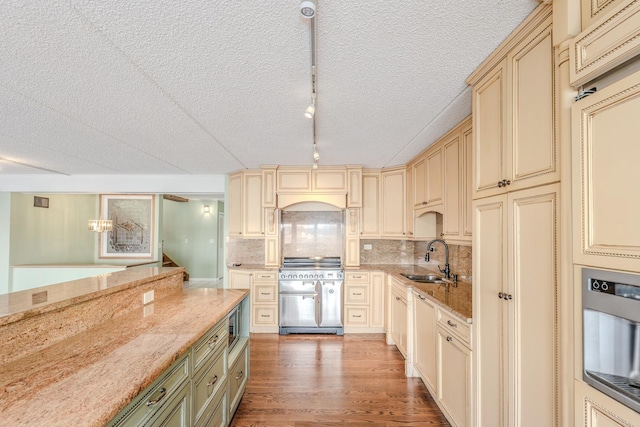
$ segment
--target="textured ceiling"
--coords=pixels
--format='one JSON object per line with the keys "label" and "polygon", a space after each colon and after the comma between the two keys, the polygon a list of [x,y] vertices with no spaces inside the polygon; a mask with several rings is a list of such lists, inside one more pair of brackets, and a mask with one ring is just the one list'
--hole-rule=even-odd
{"label": "textured ceiling", "polygon": [[[302,115],[311,98],[309,22],[299,14],[299,1],[127,0],[55,0],[41,1],[3,0],[0,5],[0,175],[32,173],[93,174],[218,174],[265,164],[311,165],[313,133],[311,122]],[[475,0],[455,1],[397,0],[317,0],[317,90],[316,137],[322,165],[357,164],[375,168],[403,164],[470,113],[470,91],[464,80],[539,3],[535,0]]]}

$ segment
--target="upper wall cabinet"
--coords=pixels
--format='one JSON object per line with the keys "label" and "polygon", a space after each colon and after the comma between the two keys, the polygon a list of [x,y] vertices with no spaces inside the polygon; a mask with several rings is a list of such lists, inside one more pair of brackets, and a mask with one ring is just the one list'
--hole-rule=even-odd
{"label": "upper wall cabinet", "polygon": [[423,154],[418,156],[415,160],[411,162],[410,168],[412,187],[411,195],[413,207],[417,216],[430,211],[442,212],[443,196],[443,162],[442,145],[435,143]]}
{"label": "upper wall cabinet", "polygon": [[472,215],[470,179],[471,171],[472,135],[472,125],[471,118],[468,118],[450,132],[442,141],[443,173],[443,223],[442,236],[447,242],[456,243],[470,244],[472,236]]}
{"label": "upper wall cabinet", "polygon": [[473,86],[473,123],[475,143],[474,160],[473,195],[474,199],[558,181],[559,177],[558,147],[555,135],[554,114],[554,79],[554,54],[552,42],[551,7],[541,5],[495,53],[466,80]]}
{"label": "upper wall cabinet", "polygon": [[229,235],[241,237],[264,237],[264,228],[262,196],[263,192],[262,181],[263,176],[261,171],[244,171],[229,175]]}
{"label": "upper wall cabinet", "polygon": [[570,82],[574,87],[578,87],[591,81],[628,60],[640,54],[640,0],[582,0],[583,26],[583,31],[570,42]]}
{"label": "upper wall cabinet", "polygon": [[640,171],[637,161],[640,156],[640,146],[637,141],[640,130],[638,115],[640,108],[640,71],[629,76],[575,103],[572,107],[571,115],[572,119],[573,187],[574,261],[580,264],[640,272],[640,202],[632,189],[640,180]]}
{"label": "upper wall cabinet", "polygon": [[406,238],[406,228],[405,224],[406,218],[405,210],[406,202],[406,167],[398,167],[382,170],[365,170],[362,175],[363,189],[363,196],[360,227],[360,235],[364,238]]}
{"label": "upper wall cabinet", "polygon": [[593,24],[602,21],[608,13],[622,4],[632,3],[632,1],[618,0],[581,0],[581,19],[582,29],[584,30]]}
{"label": "upper wall cabinet", "polygon": [[345,168],[325,168],[321,167],[317,169],[303,168],[293,168],[279,167],[277,170],[277,193],[294,192],[323,192],[327,193],[338,192],[347,194],[347,174]]}

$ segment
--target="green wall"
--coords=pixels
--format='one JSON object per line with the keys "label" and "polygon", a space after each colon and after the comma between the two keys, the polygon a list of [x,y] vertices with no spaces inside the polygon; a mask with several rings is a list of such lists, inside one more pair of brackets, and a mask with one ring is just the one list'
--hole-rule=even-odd
{"label": "green wall", "polygon": [[95,262],[97,247],[96,233],[90,232],[87,228],[87,221],[98,217],[98,195],[58,194],[52,194],[42,195],[49,198],[49,208],[34,207],[34,194],[11,193],[10,256],[9,261],[11,265],[31,264],[91,264]]}
{"label": "green wall", "polygon": [[[162,220],[163,240],[163,251],[178,264],[185,267],[191,279],[211,279],[219,277],[218,270],[218,215],[219,203],[214,200],[191,200],[187,202],[174,202],[167,200],[163,200],[163,216]],[[211,210],[207,215],[203,211],[203,205],[209,205]]]}
{"label": "green wall", "polygon": [[11,193],[0,193],[0,294],[7,293],[9,289],[9,283],[11,271],[10,266],[10,235]]}

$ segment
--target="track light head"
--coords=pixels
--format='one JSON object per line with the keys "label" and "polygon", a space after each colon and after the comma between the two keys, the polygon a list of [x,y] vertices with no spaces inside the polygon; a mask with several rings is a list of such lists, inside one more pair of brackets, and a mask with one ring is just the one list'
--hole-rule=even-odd
{"label": "track light head", "polygon": [[313,118],[315,113],[315,106],[312,104],[308,106],[305,111],[305,117],[309,118]]}
{"label": "track light head", "polygon": [[300,10],[303,17],[309,19],[314,18],[316,13],[316,1],[314,0],[303,0],[300,4]]}

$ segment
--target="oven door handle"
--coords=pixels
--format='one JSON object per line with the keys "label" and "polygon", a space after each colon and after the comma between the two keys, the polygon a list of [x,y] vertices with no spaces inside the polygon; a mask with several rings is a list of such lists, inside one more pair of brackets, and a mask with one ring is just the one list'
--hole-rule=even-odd
{"label": "oven door handle", "polygon": [[315,312],[315,317],[316,325],[320,327],[322,320],[321,315],[322,315],[321,311],[322,305],[322,285],[321,281],[317,280],[315,282],[316,297]]}

